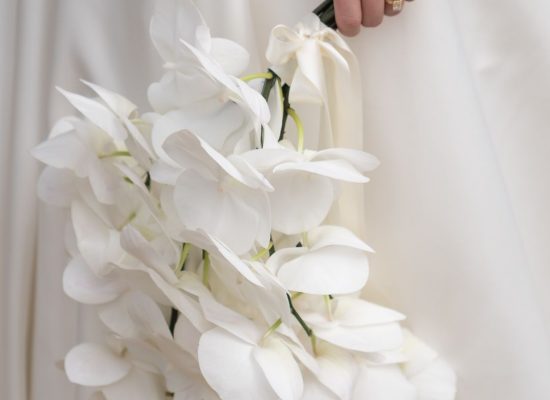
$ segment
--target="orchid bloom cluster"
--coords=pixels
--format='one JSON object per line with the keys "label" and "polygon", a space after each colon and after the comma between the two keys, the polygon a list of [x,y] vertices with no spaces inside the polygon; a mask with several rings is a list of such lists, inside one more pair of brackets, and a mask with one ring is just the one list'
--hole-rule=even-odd
{"label": "orchid bloom cluster", "polygon": [[[96,389],[95,398],[111,400],[202,399],[255,400],[402,399],[445,400],[454,398],[454,374],[437,355],[400,325],[404,315],[362,299],[359,294],[368,280],[370,247],[347,228],[324,223],[344,183],[359,185],[368,181],[366,174],[379,164],[374,156],[355,149],[331,148],[317,150],[303,148],[307,129],[289,103],[287,82],[273,72],[239,78],[248,65],[248,52],[230,40],[213,37],[196,7],[188,0],[159,0],[151,25],[151,37],[164,62],[165,74],[149,87],[148,95],[153,111],[141,114],[130,100],[94,84],[83,82],[96,94],[91,98],[59,90],[82,116],[62,118],[54,127],[48,140],[32,150],[35,157],[47,165],[39,180],[38,193],[45,202],[70,209],[65,242],[71,258],[63,275],[63,288],[70,298],[94,307],[109,332],[103,343],[82,343],[68,352],[63,365],[70,382]],[[290,58],[278,68],[290,76],[300,73],[298,65]],[[294,143],[284,138],[286,119],[297,126]],[[303,35],[303,40],[322,40],[323,35]]]}

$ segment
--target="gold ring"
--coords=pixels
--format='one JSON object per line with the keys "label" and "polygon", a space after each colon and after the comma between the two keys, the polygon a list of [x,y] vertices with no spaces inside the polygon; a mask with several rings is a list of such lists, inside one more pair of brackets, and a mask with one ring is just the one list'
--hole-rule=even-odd
{"label": "gold ring", "polygon": [[392,11],[397,12],[402,10],[403,6],[404,0],[385,0],[387,4],[388,4],[392,7]]}

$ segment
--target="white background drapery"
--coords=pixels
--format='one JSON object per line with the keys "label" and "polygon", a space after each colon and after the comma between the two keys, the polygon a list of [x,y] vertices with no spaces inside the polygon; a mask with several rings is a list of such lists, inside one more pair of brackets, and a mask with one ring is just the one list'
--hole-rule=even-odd
{"label": "white background drapery", "polygon": [[[459,376],[459,399],[550,399],[550,293],[550,210],[550,28],[547,22],[550,6],[545,0],[533,0],[523,4],[510,0],[419,0],[407,6],[403,14],[349,41],[361,64],[364,100],[365,148],[383,162],[366,189],[368,241],[375,249],[368,295],[408,314],[408,325],[454,366]],[[83,78],[127,95],[146,111],[146,84],[160,77],[160,62],[147,37],[153,0],[0,0],[0,399],[85,399],[85,392],[69,384],[54,363],[75,343],[96,337],[99,327],[92,311],[81,309],[62,293],[61,276],[66,260],[63,250],[64,212],[38,204],[34,187],[40,166],[29,157],[29,149],[44,138],[55,119],[71,110],[54,90],[55,84],[74,91],[84,91],[77,79]],[[263,56],[270,28],[277,23],[292,24],[316,5],[316,1],[202,0],[198,2],[215,34],[228,36],[246,46],[253,56],[251,72],[265,68]]]}

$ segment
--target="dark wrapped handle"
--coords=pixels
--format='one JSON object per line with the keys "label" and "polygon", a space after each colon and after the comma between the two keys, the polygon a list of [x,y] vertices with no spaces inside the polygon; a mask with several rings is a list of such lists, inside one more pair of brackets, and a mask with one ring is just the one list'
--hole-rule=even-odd
{"label": "dark wrapped handle", "polygon": [[316,8],[313,13],[317,15],[324,24],[329,27],[336,30],[337,28],[333,0],[326,0]]}

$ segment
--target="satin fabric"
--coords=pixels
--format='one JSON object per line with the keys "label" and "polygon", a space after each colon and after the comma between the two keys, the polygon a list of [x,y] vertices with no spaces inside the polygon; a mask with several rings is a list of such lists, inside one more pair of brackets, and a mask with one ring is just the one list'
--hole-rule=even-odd
{"label": "satin fabric", "polygon": [[[367,241],[378,251],[371,259],[371,278],[365,295],[406,313],[408,326],[452,364],[458,374],[458,400],[489,399],[509,400],[550,398],[550,292],[546,289],[550,283],[550,182],[550,116],[550,27],[546,22],[550,6],[545,0],[534,0],[520,4],[511,0],[425,0],[408,3],[401,16],[386,20],[380,28],[364,30],[359,37],[348,41],[359,59],[362,81],[365,148],[383,162],[366,188],[366,213]],[[0,336],[1,342],[0,399],[86,399],[87,392],[70,384],[55,364],[75,343],[100,337],[101,328],[89,308],[80,308],[62,293],[61,275],[67,260],[63,250],[63,211],[39,205],[34,188],[40,166],[29,157],[28,150],[44,138],[55,119],[70,111],[53,85],[85,92],[79,77],[123,93],[147,111],[146,84],[160,77],[160,62],[146,34],[153,1],[50,0],[46,3],[29,0],[0,1],[0,188],[0,247],[1,273]],[[262,71],[267,64],[263,56],[270,28],[279,23],[292,25],[316,5],[316,1],[202,0],[198,2],[215,34],[228,36],[246,46],[253,56],[250,72]]]}

